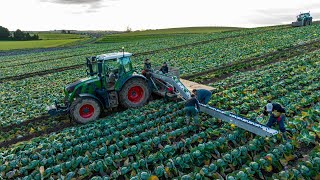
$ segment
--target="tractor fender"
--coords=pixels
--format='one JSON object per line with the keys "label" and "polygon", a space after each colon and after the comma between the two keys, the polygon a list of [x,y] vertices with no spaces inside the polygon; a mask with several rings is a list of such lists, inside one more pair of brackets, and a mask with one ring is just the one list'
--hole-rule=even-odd
{"label": "tractor fender", "polygon": [[146,77],[142,75],[136,74],[137,75],[133,75],[129,77],[124,79],[121,83],[121,84],[118,85],[120,86],[116,86],[115,90],[118,91],[120,91],[125,83],[129,80],[135,78],[139,78],[144,80],[147,81],[147,78]]}
{"label": "tractor fender", "polygon": [[98,101],[101,107],[101,108],[105,108],[104,104],[102,102],[97,96],[91,94],[85,93],[81,93],[83,94],[79,94],[79,97],[87,97],[92,98]]}

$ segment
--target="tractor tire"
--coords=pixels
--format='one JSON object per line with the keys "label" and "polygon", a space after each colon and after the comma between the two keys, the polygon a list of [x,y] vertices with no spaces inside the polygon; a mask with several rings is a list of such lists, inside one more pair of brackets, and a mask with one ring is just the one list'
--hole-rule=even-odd
{"label": "tractor tire", "polygon": [[93,121],[99,118],[101,113],[101,108],[100,103],[96,100],[92,98],[86,97],[82,98],[79,98],[74,101],[71,105],[70,109],[70,113],[72,120],[76,121],[78,123],[85,124],[89,122]]}
{"label": "tractor tire", "polygon": [[119,97],[120,103],[123,107],[128,108],[133,108],[140,107],[146,104],[149,98],[150,94],[150,90],[149,90],[147,82],[145,80],[138,78],[134,78],[127,81],[122,88],[119,94]]}

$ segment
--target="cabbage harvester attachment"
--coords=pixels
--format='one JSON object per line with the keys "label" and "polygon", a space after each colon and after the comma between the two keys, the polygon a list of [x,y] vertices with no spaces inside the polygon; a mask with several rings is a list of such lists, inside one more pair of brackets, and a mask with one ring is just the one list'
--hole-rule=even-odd
{"label": "cabbage harvester attachment", "polygon": [[[130,58],[133,54],[123,51],[121,52],[109,53],[91,57],[87,57],[86,61],[87,69],[87,77],[68,85],[64,89],[65,97],[64,106],[59,105],[56,101],[54,106],[49,107],[48,112],[50,115],[69,114],[72,120],[82,124],[98,119],[101,113],[106,110],[111,111],[120,106],[127,108],[137,108],[146,104],[151,94],[156,94],[164,97],[168,89],[173,88],[173,92],[185,100],[189,98],[191,94],[189,90],[199,88],[204,88],[208,89],[213,87],[207,86],[184,80],[179,78],[179,70],[169,67],[169,73],[163,74],[159,71],[155,70],[147,74],[143,75],[139,73],[132,67],[132,63]],[[246,130],[261,136],[272,136],[279,132],[260,124],[216,108],[200,104],[200,110],[205,113]],[[156,69],[161,69],[157,67]]]}
{"label": "cabbage harvester attachment", "polygon": [[[206,105],[200,103],[200,111],[207,114],[224,121],[235,125],[236,126],[253,133],[263,137],[272,136],[278,134],[278,131],[270,128],[264,125],[251,121],[247,119],[228,112],[226,112],[220,109]],[[190,90],[194,88],[196,83],[192,82],[191,83],[194,87],[190,87],[190,82],[180,79],[176,76],[170,76],[164,75],[158,72],[154,72],[153,74],[152,72],[152,77],[155,81],[159,81],[160,80],[169,84],[175,88],[179,94],[182,99],[185,100],[189,99],[191,96]],[[209,89],[212,87],[210,87],[206,86],[199,84],[198,83],[198,87]],[[187,83],[182,83],[182,82],[186,82]]]}

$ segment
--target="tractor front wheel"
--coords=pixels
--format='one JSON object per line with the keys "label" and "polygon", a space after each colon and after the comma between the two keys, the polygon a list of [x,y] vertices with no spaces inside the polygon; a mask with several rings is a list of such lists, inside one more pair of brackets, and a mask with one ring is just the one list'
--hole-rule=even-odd
{"label": "tractor front wheel", "polygon": [[147,82],[145,80],[138,78],[135,78],[128,80],[124,85],[120,92],[119,97],[121,105],[127,108],[131,108],[140,107],[144,105],[147,101],[150,95],[150,94]]}
{"label": "tractor front wheel", "polygon": [[101,107],[98,101],[92,98],[85,97],[83,98],[79,98],[75,100],[72,104],[70,108],[70,112],[72,119],[76,121],[78,123],[84,124],[94,120],[98,119],[101,113]]}

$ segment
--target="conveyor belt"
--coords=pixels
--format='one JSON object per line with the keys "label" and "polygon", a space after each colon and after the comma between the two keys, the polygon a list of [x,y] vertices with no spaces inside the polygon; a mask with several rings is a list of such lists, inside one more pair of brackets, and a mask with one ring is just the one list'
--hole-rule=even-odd
{"label": "conveyor belt", "polygon": [[[270,128],[266,126],[260,124],[249,120],[245,118],[237,116],[237,115],[212,107],[202,104],[200,104],[200,111],[229,123],[233,124],[236,126],[263,137],[270,136],[272,136],[278,134],[278,131]],[[152,73],[152,78],[160,79],[165,82],[175,87],[176,90],[180,93],[181,97],[185,100],[189,99],[191,95],[190,91],[180,82],[179,78],[178,78],[174,76],[167,76],[162,74],[156,73]]]}

